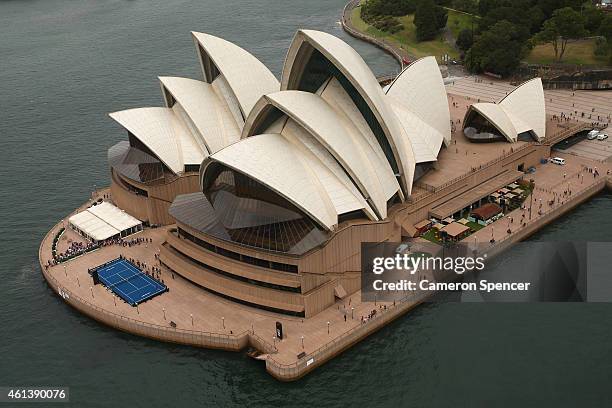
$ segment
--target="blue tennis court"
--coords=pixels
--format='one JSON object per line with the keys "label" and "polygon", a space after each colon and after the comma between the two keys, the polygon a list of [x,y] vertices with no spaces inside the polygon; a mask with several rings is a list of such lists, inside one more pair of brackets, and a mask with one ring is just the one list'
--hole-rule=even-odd
{"label": "blue tennis court", "polygon": [[95,269],[92,273],[97,273],[99,281],[129,304],[134,306],[160,294],[167,291],[167,287],[153,278],[144,273],[138,268],[130,262],[124,259],[116,259]]}

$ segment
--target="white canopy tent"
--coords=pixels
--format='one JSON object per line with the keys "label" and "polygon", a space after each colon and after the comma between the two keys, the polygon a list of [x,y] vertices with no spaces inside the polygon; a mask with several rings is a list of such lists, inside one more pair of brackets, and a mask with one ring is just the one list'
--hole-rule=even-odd
{"label": "white canopy tent", "polygon": [[69,218],[69,223],[72,228],[81,234],[94,241],[101,241],[118,236],[123,237],[142,230],[142,222],[119,208],[107,202],[103,202],[99,204],[92,206],[81,212],[74,215]]}

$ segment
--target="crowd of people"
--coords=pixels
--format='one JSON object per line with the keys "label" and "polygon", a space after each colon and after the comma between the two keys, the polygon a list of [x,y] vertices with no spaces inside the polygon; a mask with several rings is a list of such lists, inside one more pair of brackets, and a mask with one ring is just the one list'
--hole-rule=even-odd
{"label": "crowd of people", "polygon": [[[155,279],[165,285],[165,283],[161,275],[162,273],[162,269],[154,265],[150,265],[143,261],[138,260],[133,258],[128,258],[120,254],[120,258],[128,261],[135,265],[147,275]],[[148,238],[141,238],[145,240],[144,242],[153,242]],[[157,260],[157,253],[156,258]]]}
{"label": "crowd of people", "polygon": [[592,127],[598,127],[603,128],[607,127],[611,120],[611,116],[607,115],[606,117],[599,115],[594,114],[596,108],[592,108],[591,112],[578,112],[578,110],[574,110],[568,114],[564,112],[560,112],[560,114],[553,114],[551,117],[551,121],[556,121],[560,123],[574,121],[578,121],[580,117],[580,119],[589,119]]}
{"label": "crowd of people", "polygon": [[47,267],[51,266],[56,265],[65,261],[73,258],[86,252],[99,248],[101,245],[100,243],[88,242],[81,242],[73,241],[67,249],[67,250],[61,253],[53,252],[53,259],[47,261]]}
{"label": "crowd of people", "polygon": [[148,244],[153,242],[154,241],[150,238],[146,237],[139,237],[137,238],[133,238],[128,240],[122,239],[120,243],[123,247],[130,247],[143,244]]}
{"label": "crowd of people", "polygon": [[[368,320],[372,319],[377,315],[377,311],[378,310],[374,309],[366,316],[362,315],[361,318],[361,324],[365,324]],[[387,309],[387,305],[379,305],[379,309],[382,311],[386,311]],[[395,305],[395,300],[393,303],[394,307]]]}
{"label": "crowd of people", "polygon": [[152,238],[142,237],[127,239],[119,237],[114,237],[103,241],[93,242],[72,241],[66,251],[59,253],[53,252],[53,258],[47,261],[46,268],[56,265],[80,255],[98,248],[116,245],[120,245],[124,247],[133,247],[133,246],[152,243]]}

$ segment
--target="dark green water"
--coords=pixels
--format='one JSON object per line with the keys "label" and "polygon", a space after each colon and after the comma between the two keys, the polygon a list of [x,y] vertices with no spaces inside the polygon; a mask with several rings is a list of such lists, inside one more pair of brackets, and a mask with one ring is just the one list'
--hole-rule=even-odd
{"label": "dark green water", "polygon": [[[161,105],[157,75],[181,75],[199,78],[200,74],[189,31],[196,30],[220,35],[252,51],[278,75],[293,33],[299,27],[321,29],[340,36],[357,48],[378,75],[395,71],[395,62],[381,51],[346,36],[336,23],[344,1],[311,0],[307,1],[219,1],[17,0],[0,2],[0,177],[2,181],[0,239],[0,385],[69,385],[73,407],[255,406],[375,406],[458,407],[503,406],[600,407],[611,406],[612,342],[612,304],[440,304],[423,306],[296,383],[278,383],[265,372],[263,365],[240,354],[211,351],[154,342],[105,328],[67,307],[46,285],[36,264],[39,241],[52,224],[82,202],[93,187],[109,184],[105,149],[126,136],[105,114],[114,110],[149,105]],[[538,240],[610,240],[612,227],[612,196],[604,194],[531,239]]]}

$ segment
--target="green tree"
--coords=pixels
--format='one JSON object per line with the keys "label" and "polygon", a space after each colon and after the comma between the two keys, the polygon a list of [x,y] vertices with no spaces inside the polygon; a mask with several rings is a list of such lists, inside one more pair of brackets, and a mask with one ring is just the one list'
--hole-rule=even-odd
{"label": "green tree", "polygon": [[586,6],[582,13],[585,20],[584,28],[591,34],[597,34],[603,20],[606,14],[603,10],[597,8],[591,5]]}
{"label": "green tree", "polygon": [[364,2],[361,8],[361,15],[364,20],[370,22],[385,16],[401,16],[414,13],[416,8],[416,0],[370,0]]}
{"label": "green tree", "polygon": [[418,41],[425,41],[434,39],[441,29],[446,26],[448,15],[446,10],[435,4],[434,0],[421,0],[416,9],[413,22],[416,27],[416,35]]}
{"label": "green tree", "polygon": [[607,47],[607,50],[609,59],[609,63],[612,64],[612,14],[608,13],[604,18],[601,23],[601,25],[598,33],[603,37],[603,41],[602,48]]}
{"label": "green tree", "polygon": [[531,7],[528,11],[528,19],[530,31],[531,34],[535,34],[541,30],[542,25],[546,18],[543,11],[538,5]]}
{"label": "green tree", "polygon": [[478,2],[475,0],[453,0],[452,4],[452,8],[472,14],[476,14],[478,11]]}
{"label": "green tree", "polygon": [[551,18],[555,10],[567,7],[570,7],[576,11],[580,11],[583,4],[586,0],[538,0],[537,2],[539,6],[545,14],[546,19]]}
{"label": "green tree", "polygon": [[525,47],[520,28],[506,20],[502,20],[480,35],[466,54],[465,61],[469,70],[475,72],[482,72],[486,71],[495,73],[504,76],[511,74],[518,66],[524,53]]}
{"label": "green tree", "polygon": [[608,13],[604,18],[601,23],[599,30],[599,35],[603,36],[608,42],[612,42],[612,14]]}
{"label": "green tree", "polygon": [[473,37],[472,32],[471,30],[466,28],[460,31],[457,38],[456,43],[460,50],[465,51],[466,51],[472,46],[473,42]]}
{"label": "green tree", "polygon": [[536,35],[535,39],[539,42],[552,44],[555,52],[555,58],[559,61],[561,61],[565,52],[569,40],[583,37],[586,33],[584,26],[584,18],[580,13],[569,7],[554,10],[552,17],[544,22],[542,30]]}
{"label": "green tree", "polygon": [[490,12],[490,11],[500,7],[507,6],[508,2],[504,0],[480,0],[478,3],[478,13],[482,16],[484,16]]}

